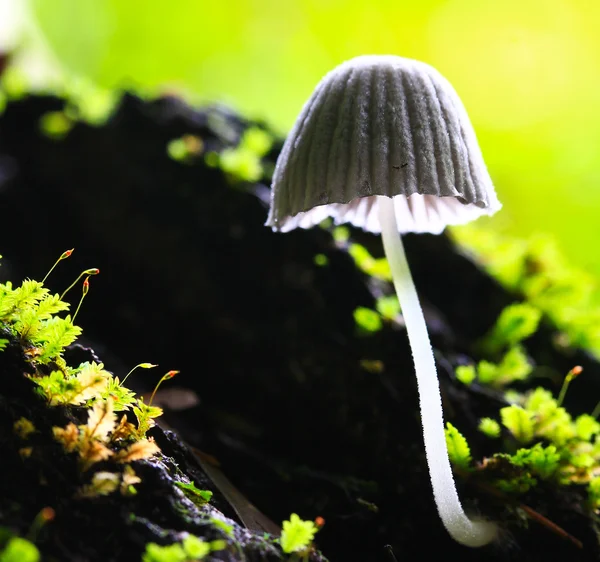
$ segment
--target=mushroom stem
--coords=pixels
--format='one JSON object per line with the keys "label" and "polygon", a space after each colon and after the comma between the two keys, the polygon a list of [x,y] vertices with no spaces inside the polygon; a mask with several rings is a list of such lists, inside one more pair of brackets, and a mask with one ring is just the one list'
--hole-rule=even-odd
{"label": "mushroom stem", "polygon": [[407,331],[416,373],[426,456],[436,505],[441,519],[449,534],[459,543],[472,547],[483,546],[495,539],[498,525],[488,521],[474,521],[468,518],[463,509],[457,493],[449,459],[445,436],[441,396],[434,357],[423,314],[407,261],[403,245],[397,225],[393,199],[385,196],[378,196],[378,202],[380,223],[384,250],[391,269],[394,285],[401,307]]}

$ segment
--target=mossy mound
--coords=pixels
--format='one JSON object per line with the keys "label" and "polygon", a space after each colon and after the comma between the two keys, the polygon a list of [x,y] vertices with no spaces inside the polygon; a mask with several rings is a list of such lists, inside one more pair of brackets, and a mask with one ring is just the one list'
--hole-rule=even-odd
{"label": "mossy mound", "polygon": [[[412,361],[401,320],[383,318],[374,331],[362,332],[355,319],[356,309],[376,310],[378,297],[391,293],[385,276],[369,275],[356,264],[350,243],[360,244],[375,260],[383,256],[379,238],[350,229],[347,242],[322,228],[276,235],[263,225],[267,214],[269,174],[281,143],[256,155],[235,152],[248,129],[266,130],[222,108],[192,109],[173,96],[146,102],[128,94],[101,128],[75,121],[59,140],[40,131],[43,115],[64,110],[64,100],[51,96],[29,96],[9,102],[0,118],[0,160],[3,172],[0,188],[0,217],[11,233],[0,244],[13,278],[43,274],[62,249],[77,246],[70,263],[53,273],[52,286],[67,287],[77,271],[93,265],[101,268],[78,319],[111,371],[122,374],[142,359],[181,370],[178,382],[200,396],[200,404],[164,417],[188,442],[217,458],[228,477],[268,517],[279,522],[295,511],[308,520],[321,515],[326,521],[316,540],[329,560],[365,562],[422,559],[561,561],[569,557],[595,561],[599,554],[595,516],[588,506],[585,485],[560,485],[548,479],[519,496],[498,494],[483,469],[457,481],[468,511],[480,512],[499,521],[507,531],[498,543],[476,551],[459,546],[448,537],[437,516],[425,463]],[[487,357],[477,347],[505,308],[523,296],[506,290],[443,235],[405,236],[408,258],[423,302],[440,373],[446,417],[466,437],[476,461],[501,450],[502,445],[476,430],[482,417],[499,418],[499,409],[507,405],[504,392],[456,380],[455,368]],[[557,330],[546,317],[534,334],[521,342],[534,369],[530,378],[519,383],[521,393],[542,384],[557,394],[564,375],[576,364],[585,372],[567,393],[566,406],[575,415],[592,410],[597,400],[600,363],[583,351],[555,345]],[[581,541],[584,548],[526,516],[523,506],[532,508]],[[239,514],[223,495],[222,510],[240,523]],[[207,479],[206,488],[218,491]]]}

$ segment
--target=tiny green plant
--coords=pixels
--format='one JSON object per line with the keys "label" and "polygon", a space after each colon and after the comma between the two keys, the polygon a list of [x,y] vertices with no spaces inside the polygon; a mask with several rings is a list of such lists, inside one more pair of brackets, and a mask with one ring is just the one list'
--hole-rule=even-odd
{"label": "tiny green plant", "polygon": [[480,431],[488,437],[494,439],[500,437],[501,432],[501,428],[499,423],[495,420],[489,417],[485,417],[480,420],[478,427],[479,431]]}
{"label": "tiny green plant", "polygon": [[180,542],[162,546],[155,543],[147,543],[145,552],[142,557],[142,562],[189,562],[199,560],[204,560],[212,552],[216,552],[224,549],[226,545],[224,541],[219,540],[206,542],[194,535],[187,534],[184,539]]}
{"label": "tiny green plant", "polygon": [[[525,393],[513,393],[517,402],[499,409],[500,423],[492,418],[484,418],[480,421],[479,430],[490,438],[497,439],[502,433],[504,448],[510,452],[499,452],[483,460],[478,470],[487,475],[501,491],[511,494],[523,494],[542,481],[550,481],[558,485],[587,484],[590,509],[598,510],[600,506],[600,484],[597,473],[600,462],[600,424],[592,415],[582,414],[574,419],[561,404],[570,382],[583,371],[576,365],[567,375],[559,396],[555,398],[549,390],[539,387]],[[448,446],[453,464],[463,470],[470,465],[470,453],[466,440],[450,425],[447,431]]]}
{"label": "tiny green plant", "polygon": [[531,336],[537,330],[541,317],[541,311],[533,305],[526,303],[511,304],[503,310],[497,320],[495,325],[481,343],[482,348],[489,354],[493,355],[497,354],[501,351],[515,345],[521,341]]}
{"label": "tiny green plant", "polygon": [[544,235],[536,235],[526,239],[516,238],[474,225],[469,225],[452,229],[452,236],[463,246],[470,250],[491,275],[512,292],[523,295],[529,304],[542,312],[561,332],[555,342],[563,346],[585,348],[600,356],[600,304],[598,300],[597,281],[588,273],[571,265],[552,239]]}
{"label": "tiny green plant", "polygon": [[22,537],[11,535],[9,531],[0,527],[0,562],[38,562],[40,559],[40,553],[37,547],[30,541]]}
{"label": "tiny green plant", "polygon": [[354,318],[358,333],[362,335],[368,335],[374,332],[376,332],[382,329],[383,325],[380,314],[376,311],[365,307],[357,307],[354,311]]}
{"label": "tiny green plant", "polygon": [[471,453],[467,441],[461,433],[449,422],[446,423],[445,435],[449,457],[453,464],[460,469],[466,471],[470,470],[472,461]]}
{"label": "tiny green plant", "polygon": [[[82,481],[77,495],[81,498],[89,498],[119,492],[123,495],[133,495],[140,480],[130,463],[153,456],[160,451],[153,439],[145,436],[154,423],[154,419],[162,414],[162,409],[151,405],[154,392],[148,406],[98,362],[85,362],[76,367],[68,366],[62,355],[66,347],[73,343],[81,333],[81,329],[73,323],[74,316],[59,316],[71,307],[60,295],[51,293],[41,282],[27,279],[17,288],[9,282],[0,285],[0,333],[4,335],[0,352],[12,342],[22,347],[31,369],[25,376],[35,383],[37,393],[44,398],[49,407],[81,407],[87,414],[87,421],[78,424],[72,421],[64,427],[56,426],[51,428],[54,438],[62,447],[65,453],[76,458]],[[30,420],[23,417],[14,422],[13,431],[21,440],[26,441],[38,430]],[[98,269],[86,269],[65,292],[63,296],[84,276],[83,293],[78,309],[87,293],[90,275],[97,275]],[[72,254],[72,249],[64,252],[46,274],[46,280],[57,265]],[[129,421],[126,414],[116,414],[131,409],[137,420],[137,427]],[[158,383],[155,392],[161,383],[175,375],[178,371],[169,371]],[[31,456],[32,446],[19,449],[24,458]],[[148,363],[140,363],[125,378],[136,368],[149,368],[155,366]]]}
{"label": "tiny green plant", "polygon": [[59,317],[56,313],[69,309],[69,304],[62,301],[58,295],[50,295],[48,290],[39,282],[26,279],[20,287],[13,287],[11,283],[0,284],[0,325],[12,335],[18,337],[21,343],[29,342],[26,354],[30,357],[35,357],[35,361],[40,364],[45,364],[59,357],[65,347],[73,342],[81,333],[81,329],[74,325],[70,316],[63,318]]}
{"label": "tiny green plant", "polygon": [[259,180],[265,172],[263,165],[262,159],[269,151],[274,141],[269,133],[264,130],[257,127],[250,127],[243,134],[238,145],[234,148],[226,148],[220,154],[208,153],[206,156],[208,165],[212,162],[220,167],[231,179],[234,183],[242,181],[251,182],[255,182]]}
{"label": "tiny green plant", "polygon": [[186,494],[186,496],[196,503],[198,505],[203,505],[209,502],[213,495],[212,491],[208,490],[204,490],[197,488],[193,482],[186,482],[178,481],[174,484],[179,488]]}
{"label": "tiny green plant", "polygon": [[204,144],[201,138],[197,136],[189,134],[186,134],[179,138],[174,139],[169,142],[167,146],[167,152],[172,159],[184,163],[193,163],[195,159],[201,155],[204,149]]}
{"label": "tiny green plant", "polygon": [[401,311],[399,301],[396,295],[385,295],[377,298],[376,303],[376,310],[380,313],[382,317],[388,320],[393,320],[397,318]]}
{"label": "tiny green plant", "polygon": [[284,553],[298,553],[303,552],[309,549],[311,545],[315,535],[319,528],[313,521],[303,521],[297,514],[292,513],[289,520],[284,521],[282,525],[282,531],[280,539],[280,544]]}
{"label": "tiny green plant", "polygon": [[365,247],[357,243],[351,243],[348,248],[348,252],[355,262],[358,268],[368,275],[372,277],[390,282],[392,278],[391,270],[387,258],[374,258]]}
{"label": "tiny green plant", "polygon": [[511,405],[501,409],[500,412],[502,423],[512,434],[519,443],[528,443],[534,438],[534,414],[518,405]]}
{"label": "tiny green plant", "polygon": [[456,368],[456,373],[457,379],[467,385],[471,385],[474,381],[497,389],[501,389],[515,382],[526,380],[533,371],[533,367],[528,358],[523,348],[519,345],[514,345],[504,354],[500,362],[496,363],[485,360],[480,360],[476,367],[473,365],[461,365]]}

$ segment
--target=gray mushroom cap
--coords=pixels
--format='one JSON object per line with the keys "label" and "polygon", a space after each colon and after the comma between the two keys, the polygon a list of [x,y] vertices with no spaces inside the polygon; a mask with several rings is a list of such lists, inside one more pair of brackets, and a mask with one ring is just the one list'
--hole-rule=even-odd
{"label": "gray mushroom cap", "polygon": [[390,55],[378,56],[374,55],[354,58],[338,66],[323,78],[304,107],[287,139],[277,162],[272,182],[271,205],[267,223],[273,230],[288,231],[298,227],[308,228],[331,216],[336,223],[349,223],[372,232],[380,232],[376,195],[393,197],[399,231],[440,233],[447,225],[466,223],[482,215],[491,215],[501,208],[476,139],[475,133],[462,103],[450,83],[437,71],[425,63]]}

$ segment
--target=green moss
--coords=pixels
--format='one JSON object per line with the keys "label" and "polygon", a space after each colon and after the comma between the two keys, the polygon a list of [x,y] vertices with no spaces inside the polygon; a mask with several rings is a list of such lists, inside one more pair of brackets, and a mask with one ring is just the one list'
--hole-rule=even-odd
{"label": "green moss", "polygon": [[265,130],[254,127],[250,127],[243,134],[238,145],[233,148],[225,148],[218,156],[218,166],[235,182],[241,181],[250,182],[255,182],[261,179],[265,172],[263,166],[262,160],[271,148],[273,141],[272,137]]}
{"label": "green moss", "polygon": [[463,365],[456,367],[455,372],[457,379],[465,385],[469,385],[473,383],[477,378],[477,374],[475,366],[471,365]]}
{"label": "green moss", "polygon": [[364,307],[359,307],[354,310],[354,318],[359,334],[367,335],[381,330],[383,326],[379,313],[371,309]]}
{"label": "green moss", "polygon": [[459,468],[465,471],[470,470],[472,461],[471,453],[466,438],[449,422],[446,423],[445,435],[448,451],[448,455],[452,463]]}
{"label": "green moss", "polygon": [[508,306],[501,313],[490,333],[483,339],[480,345],[483,350],[490,355],[494,355],[505,349],[516,346],[516,344],[529,337],[537,330],[541,317],[541,311],[535,307],[527,303],[520,303]]}
{"label": "green moss", "polygon": [[479,421],[478,428],[483,434],[492,439],[500,437],[501,432],[501,428],[499,423],[495,420],[491,418],[485,417]]}
{"label": "green moss", "polygon": [[316,254],[313,259],[313,260],[315,264],[316,265],[320,267],[324,267],[328,265],[329,261],[326,255],[319,253],[321,254]]}
{"label": "green moss", "polygon": [[184,491],[187,497],[193,501],[196,505],[200,506],[205,504],[211,500],[213,493],[209,490],[202,490],[197,488],[193,482],[183,482],[179,481],[175,483],[177,487]]}
{"label": "green moss", "polygon": [[474,254],[487,271],[511,291],[522,296],[529,305],[537,309],[563,333],[555,342],[563,345],[588,349],[600,357],[600,299],[596,280],[586,272],[572,265],[559,250],[555,242],[547,236],[536,235],[526,240],[498,234],[475,225],[452,228],[452,235],[457,242]]}
{"label": "green moss", "polygon": [[368,275],[375,278],[391,282],[392,278],[390,267],[386,258],[373,258],[366,248],[361,245],[356,243],[352,243],[347,250],[354,260],[358,268]]}
{"label": "green moss", "polygon": [[17,100],[33,93],[54,95],[64,98],[65,104],[64,111],[53,112],[42,119],[41,128],[42,132],[53,138],[61,138],[76,121],[80,121],[96,126],[105,123],[115,108],[119,94],[115,91],[100,88],[88,80],[77,77],[63,77],[59,80],[40,87],[33,84],[16,66],[9,66],[4,72],[0,81],[0,114],[7,100]]}
{"label": "green moss", "polygon": [[289,520],[283,522],[280,540],[281,547],[284,553],[291,553],[304,551],[310,546],[318,529],[314,522],[302,520],[297,514],[292,514]]}
{"label": "green moss", "polygon": [[[51,434],[63,447],[65,454],[76,453],[83,484],[78,493],[79,497],[86,498],[118,492],[128,496],[135,492],[133,485],[141,481],[128,463],[155,455],[159,450],[154,442],[145,438],[145,433],[154,423],[153,418],[162,414],[162,410],[145,404],[108,372],[102,363],[85,362],[76,367],[68,366],[63,357],[66,347],[74,343],[82,331],[66,313],[71,306],[57,294],[51,294],[42,282],[27,279],[19,286],[13,286],[11,282],[0,284],[0,331],[8,336],[0,353],[4,353],[10,343],[21,346],[32,371],[25,375],[36,384],[38,393],[44,398],[48,407],[84,407],[87,411],[87,422],[77,425],[71,422],[65,427],[50,427]],[[16,420],[13,430],[23,441],[37,430],[27,419]],[[137,427],[127,421],[126,415],[119,419],[117,412],[132,409],[138,420]],[[103,471],[92,472],[84,479],[84,473],[102,461]],[[71,249],[61,256],[48,275],[60,261],[72,255]],[[22,448],[26,455],[32,454],[28,448]]]}
{"label": "green moss", "polygon": [[[525,386],[534,370],[525,351],[526,340],[537,331],[540,321],[556,326],[563,333],[553,344],[584,347],[598,354],[600,350],[600,309],[593,297],[594,282],[588,275],[573,268],[557,250],[555,245],[546,238],[535,237],[527,241],[504,238],[480,228],[471,226],[453,230],[454,237],[474,253],[487,270],[518,298],[523,300],[504,309],[490,332],[472,348],[475,353],[484,357],[475,365],[456,366],[456,378],[467,385],[475,383],[502,391],[510,405],[500,408],[498,415],[481,419],[478,429],[490,439],[497,439],[498,451],[479,462],[475,477],[486,479],[503,492],[519,496],[544,481],[559,486],[587,484],[590,509],[600,510],[600,480],[597,475],[600,464],[600,424],[593,415],[583,414],[574,419],[562,404],[570,383],[582,370],[576,366],[566,375],[562,389],[556,398],[549,390],[539,387],[526,391],[510,387],[517,382]],[[467,456],[456,455],[451,460],[457,467],[464,468]],[[469,449],[465,441],[463,452]]]}
{"label": "green moss", "polygon": [[17,100],[23,98],[30,90],[30,85],[25,75],[14,66],[10,66],[4,70],[0,82],[0,87],[5,96],[10,100]]}
{"label": "green moss", "polygon": [[73,121],[62,111],[55,111],[44,114],[40,119],[40,131],[48,137],[56,140],[60,140],[64,138],[73,127]]}
{"label": "green moss", "polygon": [[471,365],[456,367],[456,373],[457,379],[467,385],[472,384],[476,379],[478,383],[499,389],[518,381],[523,381],[527,379],[531,373],[533,369],[522,347],[517,345],[508,350],[499,363],[495,363],[485,360],[480,361],[476,367]]}
{"label": "green moss", "polygon": [[394,320],[400,314],[401,310],[398,298],[395,294],[391,295],[387,295],[377,298],[376,303],[376,307],[377,311],[381,314],[381,316],[389,320]]}
{"label": "green moss", "polygon": [[0,529],[0,562],[37,562],[41,559],[39,551],[35,545],[27,539],[12,535],[7,529]]}
{"label": "green moss", "polygon": [[210,554],[224,549],[225,545],[222,541],[218,541],[206,542],[194,535],[188,534],[181,542],[163,546],[153,543],[146,544],[146,550],[142,557],[142,562],[189,562],[199,560],[204,560]]}
{"label": "green moss", "polygon": [[348,227],[341,225],[343,226],[338,226],[333,229],[332,234],[334,240],[337,244],[341,245],[346,244],[350,237],[350,231]]}
{"label": "green moss", "polygon": [[204,149],[204,145],[201,138],[194,135],[185,135],[181,137],[170,141],[167,146],[167,154],[174,160],[185,163],[192,163],[194,159],[201,155]]}

